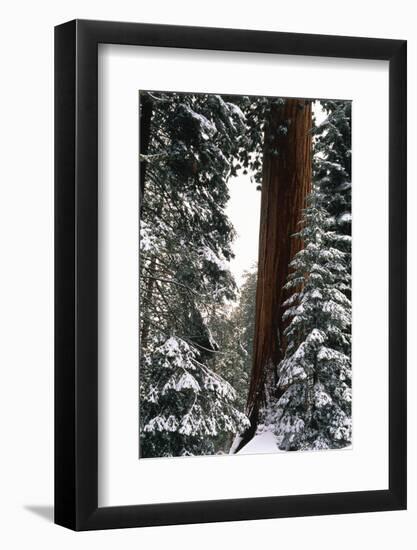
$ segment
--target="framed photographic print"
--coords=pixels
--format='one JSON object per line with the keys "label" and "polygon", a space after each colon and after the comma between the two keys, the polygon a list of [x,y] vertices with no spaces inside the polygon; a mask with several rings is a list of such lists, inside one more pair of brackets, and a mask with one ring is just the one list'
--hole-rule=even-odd
{"label": "framed photographic print", "polygon": [[55,521],[62,526],[81,530],[393,510],[406,508],[406,41],[77,20],[55,27],[56,338],[55,343]]}

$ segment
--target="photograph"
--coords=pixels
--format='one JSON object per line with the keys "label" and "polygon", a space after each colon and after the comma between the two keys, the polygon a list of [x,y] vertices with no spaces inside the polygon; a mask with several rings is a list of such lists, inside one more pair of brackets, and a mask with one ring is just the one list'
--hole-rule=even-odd
{"label": "photograph", "polygon": [[182,457],[347,449],[352,448],[351,277],[352,230],[351,199],[352,193],[351,100],[237,95],[139,90],[139,458]]}
{"label": "photograph", "polygon": [[353,550],[369,539],[378,550],[416,549],[417,501],[417,345],[417,214],[417,164],[414,153],[417,149],[417,43],[415,5],[405,0],[390,3],[350,2],[337,10],[335,2],[209,1],[104,2],[99,0],[21,1],[3,3],[1,114],[2,144],[1,257],[2,364],[0,483],[1,518],[0,549],[47,550],[136,550],[255,549],[270,545],[297,550]]}

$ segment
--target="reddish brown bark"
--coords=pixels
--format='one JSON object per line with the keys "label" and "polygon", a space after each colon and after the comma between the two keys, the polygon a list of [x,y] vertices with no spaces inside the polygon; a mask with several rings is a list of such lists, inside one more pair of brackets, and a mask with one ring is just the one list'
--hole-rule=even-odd
{"label": "reddish brown bark", "polygon": [[298,99],[286,99],[284,106],[273,106],[265,133],[261,206],[261,216],[256,303],[256,311],[252,369],[248,400],[248,410],[251,421],[251,429],[246,441],[250,439],[256,429],[259,409],[265,398],[265,382],[271,377],[282,357],[283,335],[282,304],[285,299],[283,288],[287,278],[291,259],[301,246],[300,240],[291,237],[298,229],[302,210],[305,206],[305,199],[311,187],[312,153],[311,131],[312,123],[312,102]]}

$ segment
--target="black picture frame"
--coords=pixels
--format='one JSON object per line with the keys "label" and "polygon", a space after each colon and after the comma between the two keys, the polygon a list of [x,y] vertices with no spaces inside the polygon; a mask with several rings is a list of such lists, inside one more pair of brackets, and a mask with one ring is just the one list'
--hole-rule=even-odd
{"label": "black picture frame", "polygon": [[[205,28],[97,21],[74,20],[55,27],[55,523],[76,530],[85,530],[332,514],[406,509],[406,111],[406,40],[394,40],[211,28]],[[389,488],[385,490],[236,499],[110,507],[98,507],[98,313],[98,130],[98,45],[102,43],[313,56],[389,61]]]}

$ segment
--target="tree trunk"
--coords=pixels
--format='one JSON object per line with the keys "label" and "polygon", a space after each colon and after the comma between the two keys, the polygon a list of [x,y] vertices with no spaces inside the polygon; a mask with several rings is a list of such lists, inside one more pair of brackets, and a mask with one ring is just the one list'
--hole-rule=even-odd
{"label": "tree trunk", "polygon": [[243,447],[254,435],[257,427],[260,406],[265,402],[265,392],[268,381],[276,382],[276,367],[282,358],[285,345],[283,337],[284,324],[282,318],[283,311],[282,304],[287,297],[283,288],[289,272],[289,264],[295,253],[301,249],[301,240],[290,237],[299,229],[299,224],[306,197],[311,188],[312,152],[311,130],[312,126],[312,102],[298,99],[286,99],[283,106],[272,105],[269,120],[265,128],[259,248],[254,340],[252,369],[247,406],[251,426],[244,436],[239,448]]}
{"label": "tree trunk", "polygon": [[[151,130],[152,110],[152,102],[147,93],[145,93],[140,96],[141,103],[140,116],[140,154],[145,156],[148,152]],[[139,199],[140,214],[142,213],[145,185],[146,165],[146,161],[141,158],[139,165],[139,174],[140,194]]]}
{"label": "tree trunk", "polygon": [[[147,93],[140,94],[140,132],[139,136],[140,142],[140,154],[145,156],[148,152],[151,132],[152,110],[152,102]],[[140,313],[142,321],[140,335],[140,350],[146,348],[149,332],[149,321],[148,316],[154,288],[154,280],[149,278],[147,287],[144,293],[145,300],[140,305]],[[140,191],[139,198],[139,209],[141,218],[143,209],[145,188],[146,166],[146,161],[141,159],[139,165],[139,187]],[[150,261],[149,271],[152,273],[155,270],[156,258],[152,257]],[[145,284],[141,279],[140,285]]]}

